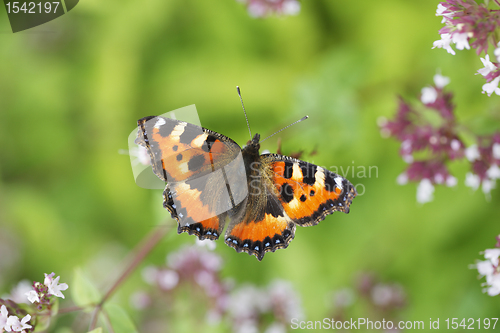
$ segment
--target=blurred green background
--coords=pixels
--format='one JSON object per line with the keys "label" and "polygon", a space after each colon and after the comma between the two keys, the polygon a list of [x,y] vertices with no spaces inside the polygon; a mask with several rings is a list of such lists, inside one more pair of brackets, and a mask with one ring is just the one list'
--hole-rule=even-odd
{"label": "blurred green background", "polygon": [[[330,314],[326,299],[330,291],[355,284],[354,277],[361,271],[372,271],[384,281],[396,281],[405,288],[408,304],[400,316],[405,320],[499,317],[500,299],[482,294],[476,270],[468,269],[482,250],[493,247],[500,231],[498,190],[493,190],[490,203],[480,190],[474,193],[463,184],[469,165],[466,161],[452,163],[451,172],[460,180],[455,188],[436,187],[434,202],[422,205],[416,203],[416,185],[397,186],[396,178],[406,167],[398,154],[399,142],[381,137],[375,120],[381,116],[392,117],[396,111],[398,94],[415,102],[423,86],[430,85],[437,69],[452,79],[448,89],[454,93],[457,118],[478,133],[489,133],[497,127],[499,97],[480,94],[484,79],[474,74],[482,65],[474,50],[458,51],[454,57],[441,49],[430,49],[442,25],[435,13],[438,1],[361,0],[357,1],[303,1],[299,16],[250,18],[244,5],[235,1],[153,0],[145,2],[119,0],[83,0],[70,13],[39,27],[12,35],[4,8],[0,16],[0,250],[0,293],[6,293],[21,279],[41,281],[44,273],[56,272],[63,282],[70,282],[75,266],[83,267],[99,286],[104,286],[108,273],[93,268],[99,260],[109,260],[109,267],[115,267],[139,241],[159,223],[175,224],[163,208],[161,192],[139,188],[134,182],[128,157],[117,152],[127,148],[127,137],[140,117],[159,114],[195,103],[202,126],[221,133],[244,145],[249,135],[235,86],[240,85],[252,130],[266,136],[307,114],[311,119],[294,126],[265,142],[262,148],[276,152],[278,136],[282,138],[284,154],[317,149],[317,155],[302,158],[324,167],[377,167],[370,177],[345,176],[360,188],[349,215],[335,213],[314,228],[299,228],[289,248],[266,255],[262,263],[245,254],[238,254],[219,240],[216,251],[225,261],[222,275],[261,286],[276,278],[290,280],[302,297],[306,320],[321,320]],[[167,254],[185,243],[194,244],[194,237],[171,232],[148,258],[146,264],[161,264]],[[137,271],[116,296],[127,307],[128,294],[144,284]]]}

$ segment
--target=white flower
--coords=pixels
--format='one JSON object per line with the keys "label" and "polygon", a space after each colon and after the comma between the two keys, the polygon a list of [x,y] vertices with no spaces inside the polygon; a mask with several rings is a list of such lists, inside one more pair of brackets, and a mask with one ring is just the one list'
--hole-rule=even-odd
{"label": "white flower", "polygon": [[406,151],[407,150],[411,149],[412,145],[410,140],[406,139],[408,140],[404,140],[401,144],[401,149]]}
{"label": "white flower", "polygon": [[498,143],[494,143],[492,147],[492,154],[495,159],[500,159],[500,144]]}
{"label": "white flower", "polygon": [[31,318],[32,317],[28,314],[21,320],[16,316],[9,316],[9,317],[5,326],[5,330],[9,332],[12,331],[21,332],[22,330],[32,328],[32,326],[28,324],[26,324]]}
{"label": "white flower", "polygon": [[492,275],[487,283],[488,283],[494,287],[495,289],[500,290],[500,275],[498,271]]}
{"label": "white flower", "polygon": [[434,187],[429,179],[423,178],[425,179],[422,179],[417,188],[417,202],[422,203],[422,204],[433,200],[433,197]]}
{"label": "white flower", "polygon": [[441,23],[445,23],[446,19],[444,16],[446,15],[442,13],[447,9],[443,5],[439,3],[437,8],[436,13],[435,15],[438,16],[443,16],[443,18],[441,22]]}
{"label": "white flower", "polygon": [[492,286],[489,288],[487,290],[489,296],[496,296],[500,294],[500,286],[498,286],[494,285],[496,286]]}
{"label": "white flower", "polygon": [[479,147],[475,144],[473,144],[465,149],[465,155],[470,162],[472,162],[478,159],[479,159],[480,155],[478,148]]}
{"label": "white flower", "polygon": [[478,175],[468,172],[466,175],[465,185],[468,187],[471,187],[474,191],[477,190],[480,184],[480,178]]}
{"label": "white flower", "polygon": [[35,290],[32,290],[26,293],[25,294],[30,302],[33,303],[36,301],[36,302],[40,302],[40,300],[38,294]]}
{"label": "white flower", "polygon": [[487,195],[487,199],[489,199],[488,195],[490,194],[491,190],[495,188],[495,182],[489,179],[483,179],[482,184],[482,191]]}
{"label": "white flower", "polygon": [[149,154],[146,148],[142,146],[136,146],[138,147],[133,147],[128,150],[121,149],[117,151],[120,154],[128,155],[132,157],[136,157],[133,160],[131,157],[131,162],[132,166],[135,166],[139,164],[146,165],[146,166],[151,165],[151,159]]}
{"label": "white flower", "polygon": [[484,255],[485,259],[488,259],[494,266],[498,266],[499,262],[500,252],[500,248],[496,248],[494,249],[487,249],[484,251]]}
{"label": "white flower", "polygon": [[489,296],[495,296],[500,294],[500,274],[494,274],[489,276],[489,280],[487,275],[487,283],[489,286],[489,288],[487,288],[487,292]]}
{"label": "white flower", "polygon": [[480,261],[476,263],[477,264],[471,267],[476,267],[481,277],[485,276],[486,280],[485,285],[489,287],[483,290],[483,292],[487,292],[490,296],[495,296],[500,294],[500,271],[498,267],[500,254],[500,248],[496,248],[494,249],[486,249],[484,252],[485,261]]}
{"label": "white flower", "polygon": [[442,174],[438,173],[434,176],[434,181],[438,184],[442,184],[445,180],[444,176]]}
{"label": "white flower", "polygon": [[493,180],[495,179],[499,179],[500,177],[500,168],[495,164],[493,164],[487,171],[486,173],[489,178]]}
{"label": "white flower", "polygon": [[466,33],[454,33],[452,37],[452,42],[456,44],[456,48],[459,50],[463,50],[464,48],[469,49],[470,49],[470,47],[468,41],[468,34]]}
{"label": "white flower", "polygon": [[446,178],[446,184],[448,187],[452,187],[456,186],[458,182],[456,178],[451,175]]}
{"label": "white flower", "polygon": [[425,104],[430,104],[435,102],[437,98],[438,94],[434,87],[423,87],[421,93],[422,91],[421,102]]}
{"label": "white flower", "polygon": [[498,77],[497,77],[490,82],[486,83],[482,86],[482,92],[487,94],[489,97],[494,92],[495,94],[500,95],[500,89],[498,86],[500,80],[500,76]]}
{"label": "white flower", "polygon": [[255,18],[262,17],[266,16],[267,10],[264,4],[257,2],[251,2],[247,8],[249,15]]}
{"label": "white flower", "polygon": [[443,48],[449,53],[453,55],[455,55],[455,51],[452,49],[450,45],[452,41],[451,35],[449,34],[441,34],[441,40],[438,40],[433,43],[433,48]]}
{"label": "white flower", "polygon": [[497,62],[500,62],[500,41],[497,45],[497,47],[494,51],[494,54],[497,60]]}
{"label": "white flower", "polygon": [[146,148],[142,146],[138,146],[137,149],[133,150],[131,149],[129,153],[130,153],[131,156],[135,156],[137,158],[134,162],[135,164],[139,163],[143,165],[151,165],[151,158]]}
{"label": "white flower", "polygon": [[443,13],[446,9],[445,5],[444,7],[440,2],[437,7],[436,14],[436,16],[441,16],[445,15]]}
{"label": "white flower", "polygon": [[436,87],[441,88],[443,88],[450,83],[450,78],[444,76],[438,73],[434,75],[433,79],[436,86]]}
{"label": "white flower", "polygon": [[32,283],[31,283],[27,280],[21,280],[19,283],[12,288],[10,294],[7,298],[8,298],[17,303],[23,303],[30,304],[27,302],[29,302],[26,297],[26,293],[33,289]]}
{"label": "white flower", "polygon": [[61,291],[68,289],[68,285],[65,283],[59,284],[60,275],[57,278],[53,279],[54,273],[49,274],[51,275],[45,274],[44,284],[48,287],[48,294],[63,298],[64,300],[64,296]]}
{"label": "white flower", "polygon": [[485,57],[486,58],[480,58],[480,59],[483,64],[484,68],[477,70],[478,74],[480,74],[484,76],[488,75],[489,73],[497,69],[497,67],[490,61],[488,53]]}
{"label": "white flower", "polygon": [[167,269],[168,270],[163,270],[158,273],[158,283],[161,288],[166,290],[170,290],[174,288],[178,283],[179,279],[179,275],[176,271]]}
{"label": "white flower", "polygon": [[448,9],[440,3],[439,2],[436,12],[436,16],[443,16],[441,23],[445,23],[447,19],[450,19],[453,15],[453,13],[443,13]]}
{"label": "white flower", "polygon": [[396,180],[399,185],[403,185],[407,184],[408,180],[408,175],[404,172],[402,173],[398,176]]}
{"label": "white flower", "polygon": [[406,154],[402,156],[403,161],[409,164],[413,162],[414,160],[413,156],[410,154]]}
{"label": "white flower", "polygon": [[283,14],[290,15],[297,15],[300,11],[301,7],[299,2],[295,0],[287,0],[289,1],[284,1],[282,8]]}
{"label": "white flower", "polygon": [[453,139],[450,144],[451,149],[454,151],[458,151],[460,149],[461,145],[459,141],[455,139]]}
{"label": "white flower", "polygon": [[252,285],[245,285],[234,291],[230,296],[228,309],[232,317],[239,320],[244,321],[245,319],[249,320],[257,314],[268,311],[271,306],[270,294]]}
{"label": "white flower", "polygon": [[489,276],[493,274],[495,269],[494,268],[491,262],[492,261],[486,260],[485,261],[481,261],[477,262],[476,267],[478,271],[481,276]]}
{"label": "white flower", "polygon": [[219,271],[222,267],[222,261],[221,257],[211,252],[206,252],[204,251],[200,253],[200,260],[202,264],[205,269],[212,272]]}
{"label": "white flower", "polygon": [[8,319],[8,311],[5,305],[2,305],[0,309],[0,333],[6,324]]}

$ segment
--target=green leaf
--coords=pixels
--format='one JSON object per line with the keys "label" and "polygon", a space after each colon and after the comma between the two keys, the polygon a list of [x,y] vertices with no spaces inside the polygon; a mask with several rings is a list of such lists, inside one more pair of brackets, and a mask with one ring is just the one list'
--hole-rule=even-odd
{"label": "green leaf", "polygon": [[137,329],[125,310],[119,306],[115,304],[105,304],[104,311],[107,315],[113,329],[114,333],[138,333]]}
{"label": "green leaf", "polygon": [[101,327],[97,327],[99,328],[95,328],[94,330],[87,332],[90,333],[102,333],[103,331]]}
{"label": "green leaf", "polygon": [[80,268],[76,268],[75,270],[72,284],[70,288],[73,300],[75,304],[81,307],[85,308],[91,306],[100,302],[101,298],[100,294],[96,287],[92,283],[84,274]]}

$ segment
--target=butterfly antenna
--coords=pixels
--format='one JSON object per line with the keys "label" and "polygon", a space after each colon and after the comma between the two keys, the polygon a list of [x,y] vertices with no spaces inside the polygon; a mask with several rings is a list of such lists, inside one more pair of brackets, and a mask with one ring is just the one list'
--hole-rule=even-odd
{"label": "butterfly antenna", "polygon": [[242,106],[246,120],[248,129],[249,130],[250,138],[251,140],[252,138],[252,136],[250,128],[248,119],[244,105],[241,94],[239,86],[237,86],[237,92],[239,96]]}
{"label": "butterfly antenna", "polygon": [[307,115],[302,118],[285,127],[269,136],[259,142],[261,143],[273,136],[282,131],[294,125],[307,119],[308,119],[308,117]]}

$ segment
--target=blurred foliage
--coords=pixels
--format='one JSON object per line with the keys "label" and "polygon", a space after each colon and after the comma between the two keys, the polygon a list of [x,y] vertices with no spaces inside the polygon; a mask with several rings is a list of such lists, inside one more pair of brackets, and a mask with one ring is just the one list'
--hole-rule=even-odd
{"label": "blurred foliage", "polygon": [[[220,241],[216,250],[225,260],[223,275],[261,286],[276,278],[290,280],[302,297],[307,320],[319,320],[329,315],[326,298],[330,291],[351,284],[358,271],[371,270],[387,281],[397,281],[406,291],[408,304],[401,316],[406,320],[497,317],[500,310],[498,299],[482,294],[476,271],[468,268],[485,248],[492,248],[499,233],[498,189],[488,203],[480,191],[473,193],[463,185],[468,163],[453,164],[452,172],[460,181],[456,188],[437,187],[434,201],[421,207],[415,200],[415,185],[397,186],[395,179],[405,166],[398,155],[398,142],[381,139],[375,119],[395,114],[398,94],[414,100],[422,87],[430,84],[437,68],[452,80],[449,89],[454,92],[458,118],[477,132],[493,131],[489,118],[499,120],[498,97],[481,95],[482,77],[473,75],[483,65],[473,51],[458,51],[454,57],[440,49],[431,50],[433,40],[439,39],[440,18],[434,17],[438,1],[368,1],[303,1],[299,16],[252,19],[237,1],[86,0],[62,18],[24,32],[12,34],[3,8],[0,17],[0,148],[2,153],[0,171],[0,291],[6,293],[21,279],[37,280],[44,273],[57,272],[63,282],[71,281],[74,269],[79,265],[103,288],[119,273],[121,259],[158,223],[174,224],[162,206],[161,191],[146,190],[135,186],[128,157],[117,153],[127,147],[127,137],[138,119],[195,103],[203,126],[227,135],[244,146],[248,133],[235,86],[240,85],[252,130],[266,136],[307,114],[311,118],[280,133],[284,153],[318,150],[308,161],[327,167],[351,167],[346,177],[365,189],[354,201],[349,215],[335,213],[314,228],[299,228],[289,248],[266,256],[262,263],[245,254],[238,254]],[[147,259],[150,264],[163,262],[165,255],[185,243],[194,243],[194,237],[171,232]],[[114,298],[127,307],[129,294],[144,285],[137,271]],[[369,179],[357,176],[358,167],[377,167]],[[276,151],[276,136],[264,143],[262,148]],[[70,323],[68,316],[61,316],[59,326]],[[128,311],[138,320],[141,315],[129,307]]]}

